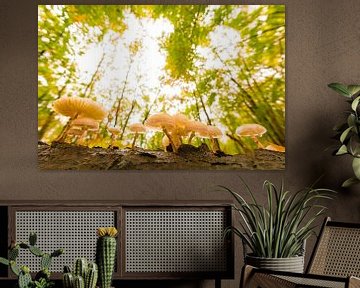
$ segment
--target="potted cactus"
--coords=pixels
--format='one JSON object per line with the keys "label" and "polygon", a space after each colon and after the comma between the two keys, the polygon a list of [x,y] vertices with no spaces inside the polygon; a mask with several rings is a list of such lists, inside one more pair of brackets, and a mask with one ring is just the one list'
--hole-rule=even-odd
{"label": "potted cactus", "polygon": [[96,260],[99,270],[99,288],[111,288],[112,277],[114,270],[116,255],[116,248],[117,244],[116,237],[118,233],[116,227],[102,227],[97,229],[97,234],[98,236],[96,250]]}
{"label": "potted cactus", "polygon": [[[47,253],[43,252],[40,248],[36,246],[37,239],[37,235],[34,233],[30,233],[29,239],[29,243],[19,242],[21,243],[12,243],[10,248],[8,252],[8,259],[0,257],[0,263],[5,265],[10,266],[11,271],[18,277],[18,288],[48,288],[53,286],[54,284],[50,279],[50,266],[54,257],[57,257],[63,254],[63,249],[58,249],[51,253]],[[36,274],[33,280],[31,276],[29,267],[25,265],[19,266],[16,262],[20,249],[24,249],[27,250],[34,255],[40,258],[40,262],[41,270]]]}
{"label": "potted cactus", "polygon": [[90,262],[90,263],[84,258],[79,258],[75,262],[73,271],[72,273],[70,267],[66,266],[64,267],[63,280],[63,288],[95,288],[97,283],[98,275],[98,268],[96,263]]}

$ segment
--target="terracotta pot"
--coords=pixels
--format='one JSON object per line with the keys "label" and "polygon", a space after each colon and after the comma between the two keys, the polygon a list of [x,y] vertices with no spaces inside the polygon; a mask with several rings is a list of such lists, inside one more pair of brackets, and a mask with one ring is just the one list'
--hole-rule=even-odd
{"label": "terracotta pot", "polygon": [[245,263],[252,266],[260,268],[272,270],[277,271],[282,271],[302,273],[304,272],[304,256],[298,256],[286,258],[269,258],[257,257],[249,255],[246,255],[245,259]]}

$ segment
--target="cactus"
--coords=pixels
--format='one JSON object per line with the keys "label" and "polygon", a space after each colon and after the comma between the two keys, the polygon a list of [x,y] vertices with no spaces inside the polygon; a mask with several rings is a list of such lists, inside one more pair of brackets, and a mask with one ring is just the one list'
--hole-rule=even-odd
{"label": "cactus", "polygon": [[10,266],[10,267],[13,273],[17,276],[19,276],[19,275],[21,271],[19,267],[17,266],[15,261],[13,260],[12,260],[9,262]]}
{"label": "cactus", "polygon": [[40,281],[42,279],[49,280],[51,274],[48,268],[45,268],[41,270],[35,275],[35,279],[36,281]]}
{"label": "cactus", "polygon": [[52,261],[52,258],[50,254],[44,253],[42,257],[41,258],[41,264],[40,262],[41,269],[49,269]]}
{"label": "cactus", "polygon": [[[29,272],[29,268],[27,266],[26,268],[28,269],[22,269],[22,270],[19,275],[18,282],[18,284],[19,288],[28,288],[32,282],[32,280],[31,276]],[[27,272],[25,271],[23,270],[27,270]]]}
{"label": "cactus", "polygon": [[55,250],[55,251],[51,253],[51,257],[57,257],[64,253],[64,250],[62,249],[59,249]]}
{"label": "cactus", "polygon": [[42,257],[44,253],[37,247],[35,246],[31,246],[28,248],[30,252],[34,255],[38,257]]}
{"label": "cactus", "polygon": [[77,275],[74,277],[73,286],[75,288],[85,288],[85,285],[84,280],[82,276]]}
{"label": "cactus", "polygon": [[75,262],[74,270],[74,274],[77,276],[81,276],[84,280],[86,274],[88,263],[86,258],[78,258]]}
{"label": "cactus", "polygon": [[[23,242],[17,243],[15,241],[11,241],[11,244],[8,253],[8,259],[0,257],[0,263],[9,266],[12,271],[18,278],[18,284],[19,288],[38,287],[43,287],[41,285],[49,285],[53,282],[50,281],[50,273],[49,269],[51,264],[52,258],[59,256],[63,253],[62,249],[55,250],[52,254],[45,253],[35,246],[37,238],[36,233],[30,233],[29,240],[29,244]],[[35,282],[32,280],[29,267],[25,266],[19,267],[16,262],[20,249],[28,250],[29,252],[38,257],[41,257],[41,264],[40,262],[41,270],[35,275]]]}
{"label": "cactus", "polygon": [[8,266],[10,263],[8,259],[1,257],[0,258],[0,263]]}
{"label": "cactus", "polygon": [[85,284],[85,288],[95,288],[96,286],[97,281],[98,277],[98,267],[96,263],[89,263],[87,273],[86,271]]}
{"label": "cactus", "polygon": [[37,241],[37,237],[36,233],[32,232],[31,232],[29,236],[29,243],[31,246],[35,246]]}
{"label": "cactus", "polygon": [[71,273],[71,268],[69,266],[65,265],[63,269],[63,273]]}
{"label": "cactus", "polygon": [[19,254],[19,246],[16,245],[16,246],[8,251],[8,254],[9,260],[13,260],[15,261]]}
{"label": "cactus", "polygon": [[66,288],[73,288],[74,286],[74,277],[72,273],[68,272],[66,273],[64,273],[63,276],[62,281],[63,279],[63,287]]}
{"label": "cactus", "polygon": [[92,263],[86,264],[88,263],[87,259],[83,258],[78,258],[74,264],[74,273],[71,273],[71,269],[67,266],[64,266],[63,280],[63,284],[64,288],[78,288],[74,285],[76,280],[78,287],[89,288],[95,288],[96,286],[98,275],[98,269],[96,263]]}
{"label": "cactus", "polygon": [[96,259],[99,270],[99,282],[101,288],[110,288],[111,286],[112,276],[114,269],[116,254],[116,238],[117,232],[116,228],[112,227],[108,227],[106,228],[98,228],[97,233],[99,237],[97,240],[96,255]]}

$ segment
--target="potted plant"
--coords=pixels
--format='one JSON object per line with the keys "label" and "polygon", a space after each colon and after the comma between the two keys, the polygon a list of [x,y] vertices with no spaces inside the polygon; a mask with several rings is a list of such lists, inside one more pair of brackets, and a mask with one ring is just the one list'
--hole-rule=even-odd
{"label": "potted plant", "polygon": [[332,83],[328,85],[328,86],[335,91],[341,95],[347,98],[347,102],[350,104],[351,108],[347,113],[348,114],[346,122],[334,128],[334,130],[338,133],[338,137],[340,141],[340,144],[334,152],[335,155],[343,155],[347,154],[351,155],[352,159],[352,167],[354,172],[354,176],[346,180],[342,185],[343,187],[347,187],[354,184],[360,183],[360,85],[346,85],[338,83]]}
{"label": "potted plant", "polygon": [[[247,193],[250,197],[252,201],[246,201],[241,195],[226,187],[222,186],[220,187],[226,190],[235,198],[236,202],[233,207],[240,216],[239,227],[229,227],[225,233],[231,232],[240,237],[245,248],[244,253],[245,263],[253,266],[272,270],[296,272],[303,273],[304,263],[304,250],[305,242],[314,231],[315,225],[315,220],[325,212],[325,207],[316,203],[321,199],[331,199],[331,195],[334,191],[326,189],[322,189],[306,188],[294,193],[284,190],[283,183],[279,189],[269,181],[265,181],[264,185],[267,195],[267,202],[265,206],[260,204],[256,199],[250,188],[244,182]],[[250,253],[246,252],[250,249]]]}
{"label": "potted plant", "polygon": [[[50,266],[54,257],[58,257],[64,253],[64,249],[58,249],[50,253],[43,252],[37,245],[36,247],[37,239],[37,235],[34,233],[30,233],[29,238],[29,243],[22,242],[16,243],[12,243],[9,249],[8,254],[8,259],[0,257],[0,263],[9,266],[11,270],[18,278],[18,288],[49,288],[54,286],[54,282],[50,280],[51,273],[50,270]],[[35,256],[40,258],[40,266],[41,270],[37,272],[33,280],[30,272],[31,272],[29,267],[25,265],[20,265],[16,262],[20,252],[20,249],[27,250]]]}

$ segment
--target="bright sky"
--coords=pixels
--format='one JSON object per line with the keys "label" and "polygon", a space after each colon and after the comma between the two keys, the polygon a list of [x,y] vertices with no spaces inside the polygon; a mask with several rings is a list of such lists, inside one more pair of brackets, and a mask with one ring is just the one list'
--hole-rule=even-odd
{"label": "bright sky", "polygon": [[[160,18],[155,20],[151,18],[144,18],[138,19],[132,14],[125,14],[126,16],[124,21],[128,28],[121,37],[113,32],[109,32],[104,38],[102,42],[92,44],[83,56],[75,58],[79,68],[79,74],[83,83],[88,83],[91,77],[96,69],[104,51],[106,52],[106,57],[103,63],[103,76],[96,85],[94,92],[98,94],[109,89],[113,90],[112,96],[114,99],[110,101],[103,99],[102,104],[109,109],[121,91],[130,65],[130,56],[128,48],[131,43],[138,40],[142,41],[142,47],[136,55],[130,71],[127,86],[131,91],[135,91],[135,95],[126,95],[131,100],[135,97],[140,102],[139,96],[145,91],[150,97],[152,102],[158,95],[165,95],[172,107],[168,113],[174,113],[181,112],[185,109],[185,105],[176,100],[183,89],[190,88],[180,81],[178,81],[170,86],[161,83],[161,77],[165,76],[164,66],[166,59],[166,51],[162,50],[160,46],[160,39],[170,34],[173,30],[173,26],[170,21],[164,18]],[[240,35],[236,30],[222,26],[219,26],[210,34],[211,46],[217,48],[221,56],[224,60],[235,57],[240,49],[236,46],[238,42],[233,39],[240,39]],[[205,68],[219,68],[223,66],[219,60],[211,56],[210,48],[204,48],[200,47],[196,50],[200,55],[206,57]],[[142,91],[139,87],[140,82],[144,88]],[[134,119],[135,123],[141,119]],[[116,41],[110,41],[116,37]],[[141,77],[141,81],[136,77]]]}
{"label": "bright sky", "polygon": [[[167,112],[171,114],[184,112],[187,103],[182,102],[180,95],[184,89],[191,91],[192,87],[180,81],[166,85],[160,80],[166,76],[164,68],[166,59],[166,51],[161,49],[161,41],[173,31],[173,26],[167,18],[136,18],[132,13],[125,13],[124,23],[128,26],[124,33],[120,35],[112,31],[108,32],[101,42],[89,44],[83,55],[75,55],[74,59],[78,68],[78,74],[82,83],[89,83],[104,53],[105,57],[100,70],[101,76],[94,88],[94,93],[98,102],[109,110],[116,99],[120,96],[127,74],[129,74],[127,82],[127,90],[124,95],[130,102],[135,98],[140,105],[144,104],[140,97],[145,94],[150,97],[151,103],[160,95],[164,95],[168,106],[172,107]],[[222,60],[233,59],[246,52],[240,50],[238,43],[241,39],[240,33],[232,28],[219,25],[209,35],[210,47],[197,47],[196,52],[206,60],[196,65],[203,65],[205,69],[218,68],[224,68],[222,62],[212,53],[211,49],[215,48]],[[137,41],[142,44],[135,56],[131,56],[128,47]],[[255,5],[247,6],[243,5],[233,11],[234,17],[239,13],[241,9],[246,9],[250,12],[259,7]],[[134,113],[129,123],[142,122],[141,115]],[[218,7],[213,5],[203,21],[207,23],[212,17],[212,11]],[[73,45],[74,51],[81,50],[75,46],[83,46],[87,39],[83,38],[78,44]],[[93,37],[97,32],[98,28],[90,28],[89,34],[84,37]],[[273,74],[275,71],[262,71],[263,75],[258,75],[259,78]],[[216,119],[216,111],[208,111],[211,118]],[[155,107],[152,113],[158,112],[163,107]],[[73,34],[78,32],[76,26],[71,28]],[[205,115],[201,115],[202,119],[206,120]],[[131,58],[133,62],[129,71]]]}

